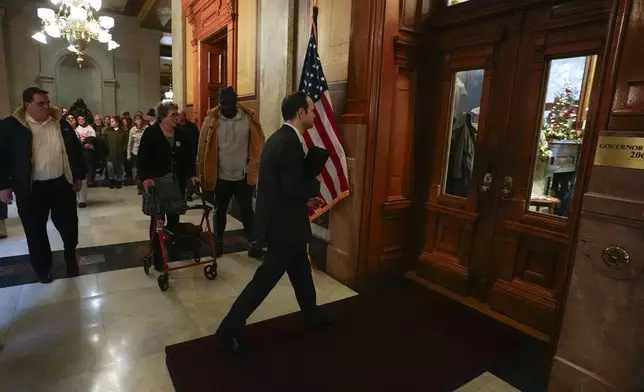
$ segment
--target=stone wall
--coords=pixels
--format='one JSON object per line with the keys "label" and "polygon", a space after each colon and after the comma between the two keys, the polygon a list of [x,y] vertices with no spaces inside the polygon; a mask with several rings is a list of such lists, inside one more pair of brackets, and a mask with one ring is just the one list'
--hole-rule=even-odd
{"label": "stone wall", "polygon": [[[98,77],[90,88],[93,96],[99,97],[100,107],[89,107],[94,113],[106,115],[119,113],[126,111],[146,110],[156,105],[160,99],[160,68],[159,55],[161,31],[141,29],[134,18],[115,15],[114,39],[122,46],[112,51],[107,51],[106,45],[94,41],[86,50],[86,62],[97,69]],[[59,106],[69,106],[74,102],[65,102],[60,98],[69,96],[69,87],[74,81],[69,72],[60,73],[60,66],[70,54],[66,49],[68,43],[61,39],[48,38],[48,45],[40,44],[32,39],[31,35],[40,29],[40,22],[36,15],[36,8],[44,5],[37,3],[15,3],[7,4],[3,23],[5,38],[4,54],[7,61],[6,74],[10,108],[14,108],[20,104],[22,91],[25,87],[37,85],[49,91],[52,102]],[[0,65],[0,84],[4,81]],[[6,90],[0,85],[0,91]],[[0,61],[2,53],[0,49]]]}

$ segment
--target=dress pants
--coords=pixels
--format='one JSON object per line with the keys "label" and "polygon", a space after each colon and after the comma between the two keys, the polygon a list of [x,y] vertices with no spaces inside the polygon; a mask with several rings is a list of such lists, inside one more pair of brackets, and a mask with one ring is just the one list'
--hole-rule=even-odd
{"label": "dress pants", "polygon": [[245,325],[248,318],[259,306],[278,282],[284,273],[288,274],[301,310],[305,317],[310,320],[314,320],[318,315],[318,310],[316,302],[316,294],[306,248],[306,244],[282,246],[273,246],[269,244],[264,256],[263,264],[259,266],[251,280],[234,303],[228,314],[222,322],[217,333],[233,337],[238,336]]}
{"label": "dress pants", "polygon": [[77,266],[76,249],[78,242],[78,220],[76,204],[76,196],[73,187],[63,176],[59,178],[45,181],[33,181],[31,194],[18,196],[16,201],[19,215],[26,235],[30,256],[30,262],[35,272],[40,276],[50,273],[52,265],[52,255],[47,230],[47,224],[50,213],[52,222],[60,234],[64,245],[64,258],[68,267]]}
{"label": "dress pants", "polygon": [[0,221],[2,221],[7,220],[8,216],[8,205],[1,202],[0,203]]}
{"label": "dress pants", "polygon": [[253,187],[248,185],[246,177],[242,180],[238,181],[217,180],[214,205],[216,206],[216,217],[215,221],[216,241],[222,242],[226,226],[227,216],[227,211],[231,200],[234,196],[241,210],[242,220],[246,237],[249,242],[254,241],[254,232],[253,228],[254,220],[254,213],[252,205]]}

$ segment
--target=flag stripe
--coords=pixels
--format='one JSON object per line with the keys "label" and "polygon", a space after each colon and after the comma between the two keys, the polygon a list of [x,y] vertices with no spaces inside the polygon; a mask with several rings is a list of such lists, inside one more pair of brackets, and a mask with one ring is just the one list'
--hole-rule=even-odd
{"label": "flag stripe", "polygon": [[[328,160],[325,165],[326,170],[328,170],[333,182],[332,186],[336,189],[340,189],[340,183],[338,177],[337,168],[333,164],[332,160]],[[311,141],[307,141],[307,143],[320,147],[324,148],[328,150],[327,146],[324,145],[320,137],[316,126],[310,130],[307,134],[310,138]],[[307,138],[304,139],[307,140]]]}

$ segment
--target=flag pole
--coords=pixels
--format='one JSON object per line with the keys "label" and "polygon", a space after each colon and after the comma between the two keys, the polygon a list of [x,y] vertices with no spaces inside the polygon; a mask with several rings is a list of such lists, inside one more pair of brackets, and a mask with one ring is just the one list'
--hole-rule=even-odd
{"label": "flag pole", "polygon": [[[308,260],[310,265],[313,270],[317,270],[317,266],[313,263],[311,256],[310,249],[310,243],[307,243],[307,250],[306,248]],[[317,35],[317,27],[313,18],[313,12],[311,15],[311,24],[316,42],[318,42]],[[313,8],[319,8],[318,4],[318,0],[313,0]]]}

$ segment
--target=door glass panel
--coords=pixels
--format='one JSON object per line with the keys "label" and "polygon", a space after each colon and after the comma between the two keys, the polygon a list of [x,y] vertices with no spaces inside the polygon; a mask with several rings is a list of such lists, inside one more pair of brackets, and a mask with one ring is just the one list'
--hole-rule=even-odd
{"label": "door glass panel", "polygon": [[448,148],[449,154],[446,159],[443,188],[446,194],[462,197],[467,197],[469,185],[472,175],[475,153],[479,115],[483,89],[484,69],[478,69],[454,73],[452,91],[451,125],[448,140]]}
{"label": "door glass panel", "polygon": [[596,56],[589,56],[551,60],[546,95],[543,101],[543,117],[540,129],[537,156],[535,160],[530,202],[527,209],[540,213],[567,217],[572,206],[572,200],[577,179],[577,173],[580,154],[586,128],[591,89],[597,61]]}

